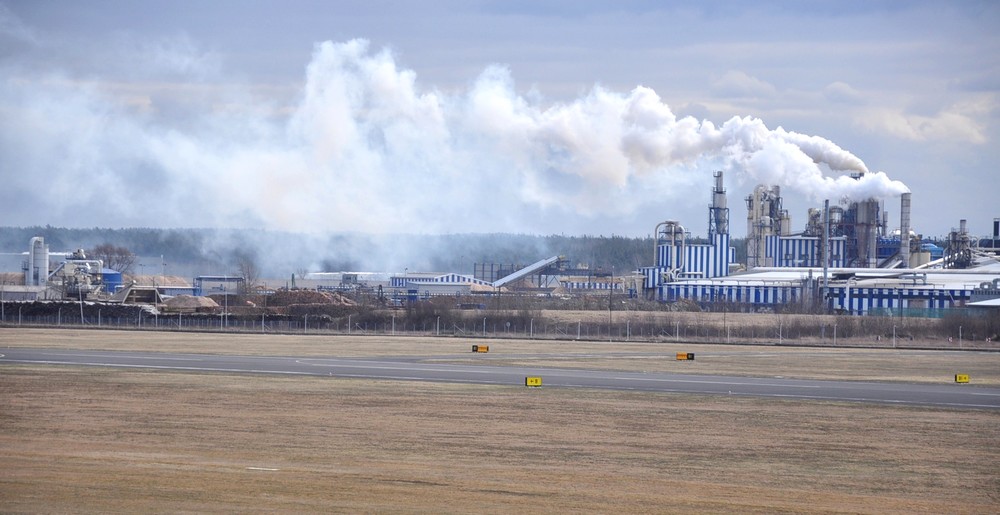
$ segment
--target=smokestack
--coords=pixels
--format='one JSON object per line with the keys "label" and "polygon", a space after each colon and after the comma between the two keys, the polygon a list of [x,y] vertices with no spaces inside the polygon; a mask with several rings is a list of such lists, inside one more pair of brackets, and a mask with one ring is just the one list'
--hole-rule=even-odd
{"label": "smokestack", "polygon": [[712,204],[710,209],[709,226],[709,239],[714,241],[714,236],[720,234],[729,234],[729,211],[727,205],[727,201],[726,192],[723,186],[723,171],[718,171],[713,174],[715,179],[715,185],[712,191]]}
{"label": "smokestack", "polygon": [[821,242],[821,252],[823,267],[823,300],[825,306],[829,291],[828,284],[829,250],[830,222],[830,212],[829,199],[824,200],[823,221],[823,226]]}
{"label": "smokestack", "polygon": [[1000,218],[994,218],[993,225],[993,239],[996,240],[1000,239]]}
{"label": "smokestack", "polygon": [[909,235],[910,229],[910,219],[911,193],[908,192],[901,195],[900,233],[901,242],[899,252],[902,263],[902,268],[909,268],[910,244],[910,239]]}
{"label": "smokestack", "polygon": [[960,229],[959,233],[962,235],[967,234],[967,220],[965,219],[960,219]]}

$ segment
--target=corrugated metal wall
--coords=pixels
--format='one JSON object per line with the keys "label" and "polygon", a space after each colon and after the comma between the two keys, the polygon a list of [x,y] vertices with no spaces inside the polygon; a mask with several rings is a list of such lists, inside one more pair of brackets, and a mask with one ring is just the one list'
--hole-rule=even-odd
{"label": "corrugated metal wall", "polygon": [[[765,237],[765,253],[764,258],[766,266],[787,267],[822,267],[821,238],[817,237],[783,237],[775,235]],[[830,267],[845,267],[846,239],[842,237],[830,238],[830,250],[831,256]]]}
{"label": "corrugated metal wall", "polygon": [[[842,310],[846,313],[864,315],[876,310],[890,310],[907,309],[915,307],[932,310],[958,307],[971,300],[972,289],[917,288],[852,288],[840,286],[831,288],[827,306],[832,310]],[[755,308],[794,303],[804,299],[804,287],[799,285],[715,285],[677,282],[663,285],[660,290],[660,300],[673,302],[685,299],[700,302],[728,302],[751,305]]]}

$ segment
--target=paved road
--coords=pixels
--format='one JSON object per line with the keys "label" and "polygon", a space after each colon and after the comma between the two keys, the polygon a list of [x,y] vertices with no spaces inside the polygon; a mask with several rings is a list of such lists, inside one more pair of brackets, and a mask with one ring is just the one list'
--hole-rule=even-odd
{"label": "paved road", "polygon": [[834,381],[656,373],[644,373],[556,368],[445,364],[414,361],[412,357],[358,358],[326,358],[231,356],[222,355],[9,348],[0,350],[0,364],[17,363],[119,367],[204,372],[275,374],[482,384],[523,385],[527,376],[542,376],[544,387],[589,388],[699,394],[737,395],[762,397],[931,406],[961,408],[1000,409],[1000,389],[951,384],[922,384]]}

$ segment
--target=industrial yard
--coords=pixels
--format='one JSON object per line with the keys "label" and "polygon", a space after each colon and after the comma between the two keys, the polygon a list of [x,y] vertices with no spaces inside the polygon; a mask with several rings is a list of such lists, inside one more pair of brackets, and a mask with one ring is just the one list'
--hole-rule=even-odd
{"label": "industrial yard", "polygon": [[[124,305],[142,306],[149,317],[185,313],[257,316],[277,315],[297,317],[324,316],[336,326],[353,327],[359,315],[374,308],[427,312],[455,308],[477,310],[587,309],[602,311],[678,311],[868,316],[936,319],[959,313],[995,319],[1000,302],[1000,219],[993,219],[992,235],[974,236],[965,219],[943,239],[931,239],[911,229],[911,192],[899,193],[898,228],[893,230],[885,198],[872,197],[809,209],[803,230],[793,230],[790,213],[784,209],[780,186],[759,185],[747,199],[747,231],[739,249],[734,243],[723,172],[714,172],[707,239],[698,239],[676,219],[655,224],[651,249],[636,249],[623,239],[611,240],[629,265],[592,266],[571,255],[524,255],[529,264],[460,261],[465,270],[375,272],[321,269],[291,274],[290,281],[262,279],[256,262],[239,256],[230,274],[197,275],[190,280],[165,274],[165,258],[160,255],[160,275],[134,274],[134,256],[127,249],[104,243],[91,250],[52,252],[43,236],[31,237],[21,264],[22,274],[7,272],[0,279],[0,303],[35,301],[79,302],[79,323],[84,324],[98,311]],[[872,182],[861,172],[846,178],[862,187]],[[995,327],[970,339],[1000,338]],[[123,258],[132,258],[116,270],[104,265]],[[94,306],[85,314],[84,301]],[[313,261],[323,256],[302,256]]]}
{"label": "industrial yard", "polygon": [[[526,389],[523,385],[495,386],[331,378],[305,378],[41,365],[6,365],[0,379],[5,405],[0,439],[4,442],[2,502],[8,511],[91,511],[408,511],[414,507],[437,512],[555,511],[774,512],[986,513],[1000,506],[995,411],[559,388]],[[633,344],[491,341],[490,355],[468,355],[468,341],[460,339],[233,335],[114,331],[26,330],[7,328],[0,335],[0,345],[179,352],[356,357],[401,354],[495,359],[536,354],[569,367],[681,369],[691,373],[743,373],[947,383],[955,371],[969,372],[974,383],[997,384],[1000,354]],[[689,364],[669,359],[676,349],[693,350],[699,358]]]}

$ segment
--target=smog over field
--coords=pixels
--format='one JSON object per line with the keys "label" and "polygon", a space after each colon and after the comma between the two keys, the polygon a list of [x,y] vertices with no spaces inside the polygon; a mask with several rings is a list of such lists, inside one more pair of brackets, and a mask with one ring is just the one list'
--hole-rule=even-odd
{"label": "smog over field", "polygon": [[[773,5],[761,15],[738,8],[706,12],[630,5],[613,10],[583,5],[578,13],[536,12],[526,7],[434,5],[413,14],[412,24],[391,23],[361,4],[322,8],[315,21],[305,21],[271,3],[246,9],[222,2],[186,15],[162,14],[155,4],[128,8],[98,22],[104,8],[0,4],[0,112],[0,164],[6,186],[0,194],[5,225],[181,227],[252,227],[295,232],[613,234],[644,236],[663,218],[684,220],[695,233],[703,233],[703,210],[713,171],[724,170],[735,200],[760,183],[781,185],[793,211],[831,199],[895,198],[912,189],[916,200],[936,198],[913,216],[917,230],[941,235],[961,217],[986,225],[985,188],[995,156],[996,67],[964,64],[969,56],[995,61],[997,36],[987,34],[999,10],[980,4],[890,6],[846,4],[840,19],[815,13],[780,14]],[[611,52],[598,47],[641,17],[720,28],[692,43],[642,21],[635,30],[651,32]],[[944,88],[918,85],[911,70],[879,69],[917,54]],[[250,35],[231,29],[242,16],[283,21]],[[932,40],[958,52],[962,59],[925,52],[926,25],[940,22]],[[456,27],[494,24],[503,36],[475,38]],[[532,36],[513,29],[523,23],[548,25],[552,34]],[[865,28],[868,35],[852,39],[838,33],[845,23]],[[813,36],[788,28],[803,20],[818,28]],[[434,28],[417,29],[426,18],[435,19],[441,41],[433,41]],[[57,10],[82,21],[73,27],[52,14]],[[561,32],[568,32],[570,47],[554,46]],[[723,56],[748,44],[760,51]],[[590,27],[606,26],[606,33],[587,37]],[[781,70],[777,62],[791,64],[794,74]],[[783,48],[794,43],[802,55]]]}

